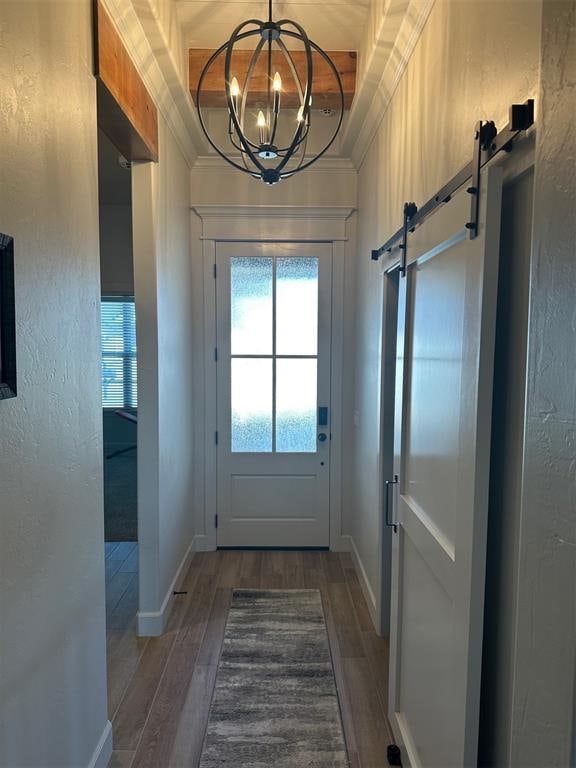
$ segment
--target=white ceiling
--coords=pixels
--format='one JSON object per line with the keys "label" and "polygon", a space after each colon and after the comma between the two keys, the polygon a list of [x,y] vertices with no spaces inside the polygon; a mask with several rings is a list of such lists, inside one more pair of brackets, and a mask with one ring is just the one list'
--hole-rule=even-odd
{"label": "white ceiling", "polygon": [[[311,39],[326,50],[359,50],[371,0],[331,0],[327,3],[320,0],[279,0],[273,4],[273,19],[288,18],[293,19],[302,25]],[[226,41],[236,26],[249,18],[266,20],[268,16],[268,2],[256,2],[248,0],[176,0],[178,15],[183,31],[185,48],[216,48]]]}

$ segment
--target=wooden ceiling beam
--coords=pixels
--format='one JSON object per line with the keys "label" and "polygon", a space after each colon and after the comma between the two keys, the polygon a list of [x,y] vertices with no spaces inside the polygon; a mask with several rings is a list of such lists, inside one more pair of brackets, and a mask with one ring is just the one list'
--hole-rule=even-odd
{"label": "wooden ceiling beam", "polygon": [[[339,109],[340,99],[336,81],[329,66],[319,54],[313,52],[313,109]],[[339,72],[342,82],[346,109],[350,108],[355,92],[356,83],[357,53],[337,51],[327,53]],[[224,84],[224,54],[211,68],[204,81],[202,106],[208,108],[226,108]],[[295,82],[285,58],[280,51],[273,51],[273,72],[278,71],[282,78],[282,105],[291,108],[297,108],[300,104]],[[249,94],[248,105],[251,109],[265,107],[267,92],[267,81],[266,56],[261,56],[254,72]],[[206,49],[189,49],[189,88],[195,104],[197,99],[197,87],[202,70],[214,51]],[[243,87],[252,54],[251,50],[234,50],[232,58],[232,73]],[[304,51],[290,51],[301,81],[306,77],[306,59]]]}

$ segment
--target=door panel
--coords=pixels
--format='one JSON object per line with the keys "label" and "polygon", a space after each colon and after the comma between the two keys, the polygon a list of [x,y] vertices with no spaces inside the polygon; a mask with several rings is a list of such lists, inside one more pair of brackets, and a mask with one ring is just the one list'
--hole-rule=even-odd
{"label": "door panel", "polygon": [[329,493],[330,425],[318,425],[319,407],[330,408],[330,346],[332,246],[321,244],[269,244],[225,243],[217,244],[218,425],[218,547],[238,547],[329,546]]}
{"label": "door panel", "polygon": [[469,212],[469,195],[462,191],[409,236],[407,275],[399,280],[394,438],[394,473],[400,478],[394,487],[394,518],[398,527],[393,539],[390,684],[389,710],[395,736],[403,750],[404,765],[426,768],[459,768],[477,765],[477,752],[488,494],[493,362],[500,222],[501,172],[495,168],[483,173],[479,237],[471,241],[464,226]]}

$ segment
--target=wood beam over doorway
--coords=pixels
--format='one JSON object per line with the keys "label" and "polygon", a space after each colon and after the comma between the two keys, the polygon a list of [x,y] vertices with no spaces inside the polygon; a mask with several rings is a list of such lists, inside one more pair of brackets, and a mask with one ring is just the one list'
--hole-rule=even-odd
{"label": "wood beam over doorway", "polygon": [[94,72],[97,79],[98,121],[99,126],[128,161],[158,161],[158,122],[157,109],[134,65],[121,38],[101,0],[94,0]]}

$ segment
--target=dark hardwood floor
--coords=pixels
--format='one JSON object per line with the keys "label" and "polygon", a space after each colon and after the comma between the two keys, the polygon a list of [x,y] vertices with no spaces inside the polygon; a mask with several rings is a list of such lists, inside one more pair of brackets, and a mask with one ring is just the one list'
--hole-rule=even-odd
{"label": "dark hardwood floor", "polygon": [[182,588],[189,594],[176,597],[165,634],[157,638],[137,638],[135,623],[137,584],[116,577],[123,571],[107,562],[107,570],[115,572],[109,579],[110,602],[108,631],[109,712],[114,732],[114,753],[110,768],[195,768],[199,762],[232,588],[318,588],[322,594],[351,768],[382,768],[387,765],[386,749],[391,740],[386,719],[388,644],[375,633],[350,555],[324,552],[292,552],[222,551],[196,554]]}

